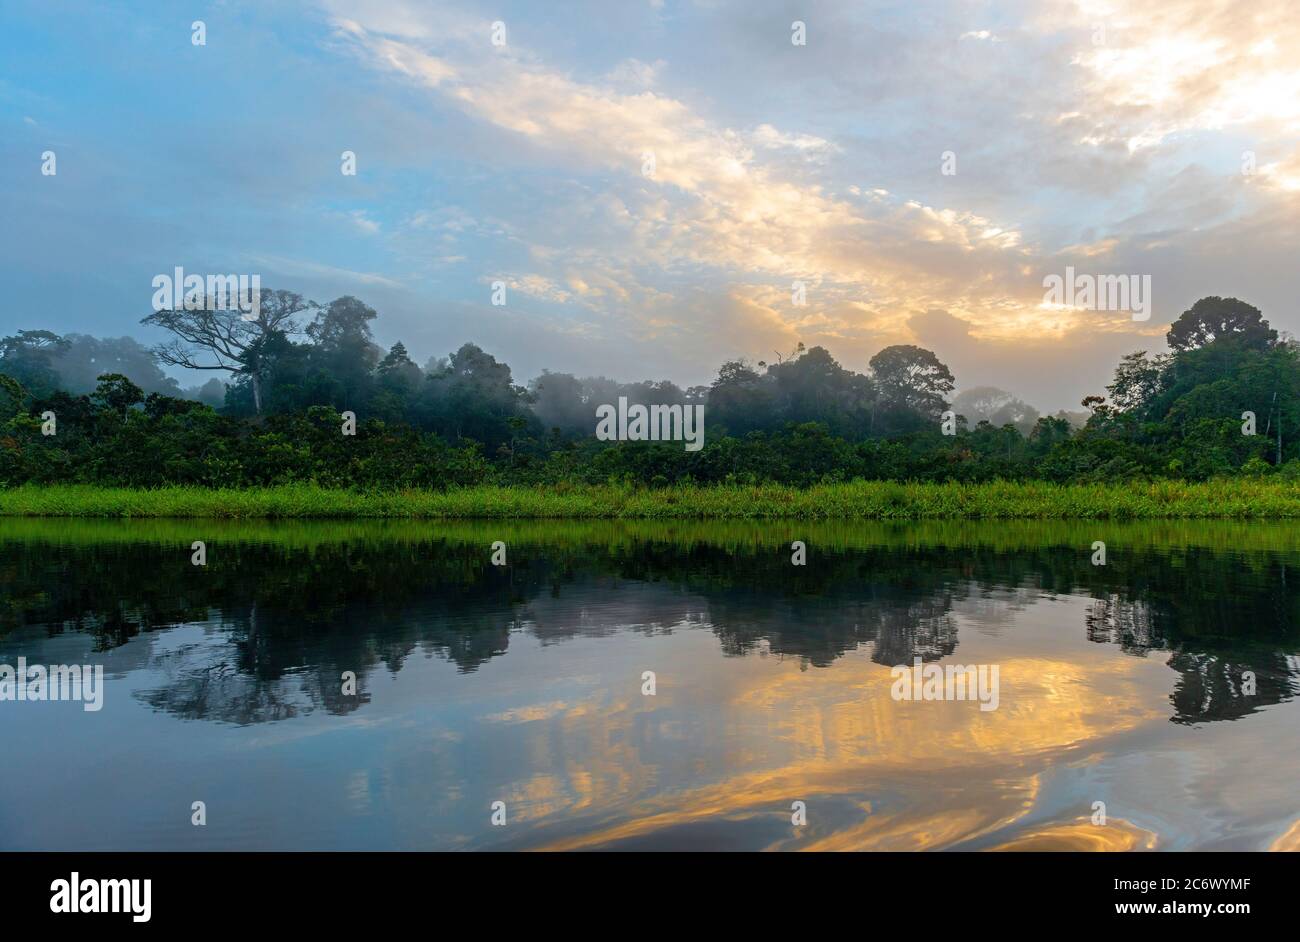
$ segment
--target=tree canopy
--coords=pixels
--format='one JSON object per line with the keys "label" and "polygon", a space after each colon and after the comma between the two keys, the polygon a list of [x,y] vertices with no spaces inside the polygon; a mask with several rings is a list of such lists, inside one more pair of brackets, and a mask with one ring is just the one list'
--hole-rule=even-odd
{"label": "tree canopy", "polygon": [[[351,295],[320,305],[291,291],[264,292],[258,317],[204,309],[154,312],[143,321],[172,335],[150,351],[135,340],[24,330],[0,339],[0,484],[60,480],[129,483],[245,484],[311,480],[358,486],[437,486],[484,481],[777,481],[802,484],[862,477],[925,480],[1041,479],[1067,481],[1165,477],[1200,479],[1223,474],[1297,473],[1300,468],[1300,351],[1270,328],[1259,310],[1235,298],[1199,300],[1170,327],[1170,352],[1136,351],[1121,358],[1105,394],[1085,397],[1083,413],[1045,416],[1010,392],[986,385],[955,393],[956,377],[934,352],[914,345],[886,346],[859,371],[838,361],[826,347],[801,345],[771,362],[736,359],[721,363],[712,384],[684,389],[669,380],[624,381],[545,370],[528,384],[517,381],[510,366],[472,342],[419,366],[401,340],[383,350],[373,339],[377,311]],[[706,408],[707,430],[703,450],[688,452],[675,442],[598,441],[594,436],[598,405],[634,405]],[[224,377],[185,391],[159,364],[215,371]],[[59,416],[58,436],[42,436],[40,416],[50,410]],[[355,441],[340,434],[340,413],[358,416]],[[950,409],[960,420],[946,435],[942,418]]]}

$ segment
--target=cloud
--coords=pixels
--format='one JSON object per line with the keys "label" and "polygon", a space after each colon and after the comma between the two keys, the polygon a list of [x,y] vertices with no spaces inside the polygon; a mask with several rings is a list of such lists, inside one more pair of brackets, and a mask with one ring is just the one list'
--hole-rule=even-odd
{"label": "cloud", "polygon": [[666,64],[662,59],[649,63],[633,58],[629,58],[621,61],[605,75],[606,80],[612,84],[630,86],[642,89],[647,89],[653,86],[656,82],[658,75]]}
{"label": "cloud", "polygon": [[754,131],[752,137],[758,145],[772,149],[786,148],[801,152],[822,152],[836,150],[835,145],[824,139],[813,135],[782,133],[771,125],[766,123],[758,126]]}
{"label": "cloud", "polygon": [[[606,175],[612,197],[586,207],[566,206],[558,232],[550,219],[544,226],[552,246],[563,242],[565,256],[605,270],[703,271],[716,279],[815,279],[826,286],[825,300],[836,303],[869,294],[922,309],[938,299],[960,307],[970,303],[959,284],[994,283],[1022,282],[1022,236],[1015,228],[970,211],[886,197],[862,199],[829,191],[815,180],[759,158],[764,152],[826,153],[835,146],[823,137],[761,123],[750,133],[712,123],[683,101],[650,91],[632,92],[578,80],[517,53],[486,60],[451,43],[428,49],[421,32],[397,36],[378,35],[360,21],[341,21],[338,28],[370,66],[409,79],[470,116],[540,148],[556,166]],[[600,215],[601,241],[593,242],[565,222]],[[547,235],[522,233],[534,246]]]}
{"label": "cloud", "polygon": [[403,287],[399,281],[376,273],[355,271],[303,259],[297,259],[265,254],[253,254],[248,257],[250,263],[257,267],[265,282],[278,276],[308,277],[338,283],[398,288]]}
{"label": "cloud", "polygon": [[374,235],[379,233],[381,229],[381,225],[376,221],[369,219],[365,210],[355,210],[349,213],[349,216],[356,228],[366,235]]}
{"label": "cloud", "polygon": [[1240,5],[1226,0],[1166,0],[1160,3],[1126,0],[1103,4],[1087,0],[1048,4],[1039,21],[1043,28],[1075,27],[1081,42],[1072,64],[1084,72],[1079,98],[1079,108],[1094,124],[1090,142],[1122,141],[1129,150],[1156,146],[1173,134],[1197,130],[1222,130],[1240,126],[1258,128],[1270,134],[1294,134],[1300,130],[1300,63],[1294,53],[1300,45],[1300,26],[1290,0],[1264,0],[1251,6],[1250,15],[1242,15]]}
{"label": "cloud", "polygon": [[501,275],[494,278],[484,278],[485,282],[499,282],[505,285],[507,292],[517,292],[533,298],[559,303],[567,301],[573,296],[547,277],[536,274],[518,275]]}

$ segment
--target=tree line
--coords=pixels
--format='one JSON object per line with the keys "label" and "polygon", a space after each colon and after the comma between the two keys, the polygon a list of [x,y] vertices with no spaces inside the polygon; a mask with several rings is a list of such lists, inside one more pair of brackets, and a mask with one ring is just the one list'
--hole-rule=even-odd
{"label": "tree line", "polygon": [[[669,381],[624,382],[545,370],[527,385],[516,384],[510,367],[472,343],[418,366],[400,341],[385,351],[372,338],[377,311],[351,295],[321,305],[288,291],[263,292],[255,318],[207,306],[155,312],[142,321],[165,331],[168,340],[150,349],[130,338],[106,339],[25,329],[0,340],[0,484],[77,482],[140,486],[171,484],[242,486],[310,481],[342,487],[441,487],[482,483],[633,482],[647,484],[772,481],[800,485],[857,478],[973,481],[1034,478],[1068,482],[1300,473],[1300,349],[1271,328],[1258,309],[1235,298],[1203,297],[1170,326],[1167,352],[1124,356],[1106,393],[1086,397],[1081,412],[1046,416],[1003,390],[983,386],[951,398],[957,380],[934,352],[909,344],[886,347],[860,373],[841,364],[824,347],[797,348],[771,362],[727,361],[709,386],[680,387]],[[706,405],[705,448],[687,453],[678,442],[598,442],[595,409],[623,398],[642,405]],[[206,384],[185,390],[163,371],[165,365],[214,373]],[[343,412],[357,416],[355,436],[341,433]]]}

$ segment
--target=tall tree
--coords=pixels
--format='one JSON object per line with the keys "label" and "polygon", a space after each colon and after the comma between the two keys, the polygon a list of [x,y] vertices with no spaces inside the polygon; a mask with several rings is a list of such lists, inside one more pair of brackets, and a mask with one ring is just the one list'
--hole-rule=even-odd
{"label": "tall tree", "polygon": [[16,334],[0,339],[0,371],[18,381],[28,393],[40,397],[48,395],[60,387],[59,375],[53,365],[54,359],[68,347],[68,341],[56,334],[43,330],[21,330]]}
{"label": "tall tree", "polygon": [[445,370],[428,377],[421,392],[421,410],[430,426],[441,435],[456,440],[467,438],[482,442],[490,454],[519,435],[506,420],[518,415],[537,423],[528,407],[531,397],[526,388],[514,384],[510,368],[472,343],[466,343],[450,356]]}
{"label": "tall tree", "polygon": [[596,426],[595,407],[600,403],[589,403],[584,394],[584,384],[571,374],[551,372],[543,369],[542,374],[531,382],[530,391],[533,397],[533,410],[546,429],[558,428],[563,432],[590,435]]}
{"label": "tall tree", "polygon": [[378,394],[383,395],[389,403],[388,412],[394,420],[401,419],[406,409],[409,398],[414,394],[424,378],[420,369],[409,357],[404,345],[400,341],[395,343],[388,353],[378,364],[375,371]]}
{"label": "tall tree", "polygon": [[316,344],[325,349],[340,349],[373,343],[369,322],[377,317],[376,311],[353,296],[343,296],[331,302],[319,311],[313,321],[306,329],[307,336]]}
{"label": "tall tree", "polygon": [[1262,351],[1277,341],[1277,331],[1271,328],[1258,308],[1237,299],[1211,296],[1200,299],[1174,322],[1167,334],[1168,345],[1175,351],[1184,351],[1201,347],[1227,336],[1237,337],[1245,347]]}
{"label": "tall tree", "polygon": [[175,337],[153,348],[154,355],[164,363],[189,369],[224,371],[236,376],[247,376],[251,385],[256,413],[262,413],[262,386],[266,371],[265,352],[268,340],[300,332],[296,316],[320,306],[294,292],[276,290],[261,292],[256,318],[248,319],[237,307],[218,309],[205,298],[192,309],[158,311],[142,319],[143,324],[162,327]]}
{"label": "tall tree", "polygon": [[806,350],[801,342],[793,355],[767,367],[767,377],[773,385],[776,399],[784,421],[824,423],[832,434],[851,436],[868,430],[871,408],[876,398],[876,388],[871,378],[844,368],[824,347],[815,346]]}
{"label": "tall tree", "polygon": [[1112,401],[1120,409],[1144,414],[1162,388],[1166,373],[1172,362],[1172,356],[1165,354],[1149,358],[1146,351],[1137,351],[1123,357],[1116,368],[1114,382],[1106,387]]}
{"label": "tall tree", "polygon": [[775,383],[742,360],[732,360],[722,364],[709,390],[707,404],[711,420],[735,435],[742,435],[751,431],[778,427],[780,418],[775,409]]}
{"label": "tall tree", "polygon": [[933,352],[913,345],[894,345],[884,349],[871,358],[870,365],[882,398],[887,405],[912,411],[927,418],[935,418],[947,405],[946,396],[955,387],[955,380],[949,368],[939,360]]}

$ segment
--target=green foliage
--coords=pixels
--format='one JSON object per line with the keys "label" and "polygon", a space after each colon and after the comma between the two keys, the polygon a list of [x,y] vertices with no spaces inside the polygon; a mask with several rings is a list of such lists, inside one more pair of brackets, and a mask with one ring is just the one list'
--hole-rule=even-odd
{"label": "green foliage", "polygon": [[[89,483],[131,487],[190,485],[209,487],[243,487],[308,482],[330,487],[396,488],[405,487],[431,488],[485,482],[495,475],[476,442],[451,447],[438,436],[375,419],[359,422],[354,436],[343,436],[341,417],[329,407],[317,406],[300,415],[275,415],[258,424],[223,415],[202,403],[151,394],[147,399],[126,377],[107,375],[93,396],[72,397],[63,392],[33,403],[31,412],[19,412],[0,425],[0,484],[11,486],[23,483]],[[58,418],[57,435],[43,436],[39,413],[52,410]]]}
{"label": "green foliage", "polygon": [[945,396],[954,389],[955,381],[947,366],[940,362],[933,352],[911,345],[898,345],[884,348],[872,358],[870,363],[884,402],[904,412],[912,412],[923,418],[935,419],[946,405]]}
{"label": "green foliage", "polygon": [[[1068,484],[1214,479],[1227,476],[1291,478],[1300,464],[1300,350],[1274,333],[1257,309],[1235,299],[1202,298],[1169,330],[1174,352],[1151,357],[1143,350],[1122,358],[1106,398],[1089,395],[1081,428],[1063,413],[1048,418],[1004,391],[982,386],[958,396],[956,434],[942,434],[940,422],[956,380],[934,353],[915,346],[890,346],[871,359],[868,373],[854,372],[821,347],[799,347],[774,363],[724,362],[713,385],[683,390],[669,381],[629,383],[545,371],[528,389],[516,383],[509,366],[470,342],[420,368],[399,341],[384,353],[370,335],[376,312],[352,296],[322,306],[289,292],[264,292],[260,318],[250,322],[228,312],[164,311],[145,319],[176,337],[154,351],[163,362],[225,370],[231,379],[220,407],[167,394],[178,386],[142,364],[138,344],[24,330],[0,340],[0,486],[64,483],[156,488],[170,485],[239,488],[305,484],[370,491],[505,485],[733,486],[779,485],[803,488],[862,480],[978,483],[1040,481]],[[681,442],[603,442],[594,437],[596,407],[625,398],[632,405],[706,406],[704,448],[687,452]],[[142,373],[105,372],[81,395],[61,383],[58,366],[72,344],[80,375],[103,354]],[[41,414],[57,415],[57,435],[43,435]],[[343,435],[343,411],[357,416],[356,435]]]}
{"label": "green foliage", "polygon": [[57,335],[45,330],[19,330],[16,335],[0,338],[0,371],[19,383],[28,391],[35,395],[48,395],[60,387],[58,374],[53,365],[54,358],[67,349],[68,342]]}

